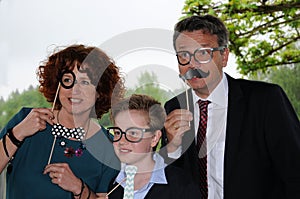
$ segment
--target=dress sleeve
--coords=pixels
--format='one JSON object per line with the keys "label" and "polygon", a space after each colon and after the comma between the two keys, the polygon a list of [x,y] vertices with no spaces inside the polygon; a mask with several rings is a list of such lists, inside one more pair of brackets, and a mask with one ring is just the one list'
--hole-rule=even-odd
{"label": "dress sleeve", "polygon": [[0,134],[0,139],[2,139],[4,135],[6,135],[8,129],[12,128],[22,121],[29,113],[30,112],[32,108],[28,108],[24,107],[16,114],[15,114],[1,131]]}

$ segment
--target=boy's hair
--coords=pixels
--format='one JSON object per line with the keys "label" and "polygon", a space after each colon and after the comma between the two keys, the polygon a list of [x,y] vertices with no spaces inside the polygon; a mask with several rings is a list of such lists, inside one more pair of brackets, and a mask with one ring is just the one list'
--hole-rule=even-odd
{"label": "boy's hair", "polygon": [[129,97],[122,100],[112,106],[111,114],[111,118],[113,122],[117,114],[123,111],[130,110],[137,110],[144,111],[148,116],[148,123],[149,127],[155,130],[160,130],[163,128],[166,117],[166,114],[164,108],[160,105],[162,104],[153,98],[147,95],[138,94],[134,94]]}

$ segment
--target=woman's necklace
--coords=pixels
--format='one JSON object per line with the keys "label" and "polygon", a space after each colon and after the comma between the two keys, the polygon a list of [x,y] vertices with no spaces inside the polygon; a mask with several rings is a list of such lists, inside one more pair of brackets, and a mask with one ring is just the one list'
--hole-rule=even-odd
{"label": "woman's necklace", "polygon": [[[82,141],[86,136],[89,130],[90,124],[90,120],[89,118],[87,126],[87,130],[86,133],[83,127],[72,128],[68,128],[60,124],[59,119],[59,115],[60,111],[58,111],[57,116],[57,124],[54,124],[52,130],[52,134],[57,137],[59,141],[59,145],[64,148],[64,155],[67,157],[73,157],[73,155],[80,157],[83,153],[83,152],[86,148]],[[67,145],[71,138],[78,140],[76,141],[80,141],[80,145],[79,146],[76,150],[71,146],[68,147]]]}

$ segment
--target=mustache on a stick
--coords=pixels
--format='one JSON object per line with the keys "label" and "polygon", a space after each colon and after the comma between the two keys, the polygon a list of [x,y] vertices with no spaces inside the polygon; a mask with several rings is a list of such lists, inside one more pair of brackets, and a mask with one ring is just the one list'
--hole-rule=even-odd
{"label": "mustache on a stick", "polygon": [[183,75],[179,74],[179,77],[184,81],[194,78],[205,78],[210,74],[209,70],[207,73],[203,71],[200,69],[190,69]]}

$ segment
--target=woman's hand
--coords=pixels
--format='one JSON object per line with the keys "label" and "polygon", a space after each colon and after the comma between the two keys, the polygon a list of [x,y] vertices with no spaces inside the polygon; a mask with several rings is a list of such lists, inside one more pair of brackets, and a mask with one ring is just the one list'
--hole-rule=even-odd
{"label": "woman's hand", "polygon": [[108,197],[107,195],[106,197],[107,193],[98,193],[96,194],[97,198],[98,199],[108,199]]}
{"label": "woman's hand", "polygon": [[63,189],[67,191],[69,191],[76,195],[80,193],[82,184],[80,179],[74,175],[74,174],[67,163],[53,163],[55,164],[50,164],[45,167],[43,174],[49,174],[50,179],[51,177],[51,182],[58,185],[59,186]]}
{"label": "woman's hand", "polygon": [[48,123],[53,126],[53,121],[54,117],[53,113],[50,109],[44,108],[34,108],[36,109],[32,109],[30,113],[17,125],[13,128],[13,132],[15,137],[19,140],[21,141],[25,139],[25,138],[34,134],[39,131],[44,130],[46,127],[46,123]]}

